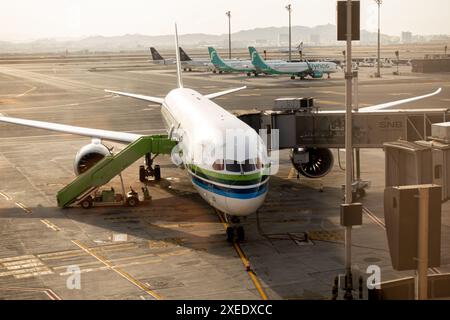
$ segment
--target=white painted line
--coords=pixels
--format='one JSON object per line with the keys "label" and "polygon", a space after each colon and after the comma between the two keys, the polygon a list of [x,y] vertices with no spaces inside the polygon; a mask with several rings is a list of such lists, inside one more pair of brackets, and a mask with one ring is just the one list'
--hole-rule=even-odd
{"label": "white painted line", "polygon": [[23,204],[20,202],[15,202],[15,204],[28,214],[31,214],[32,212],[32,210],[28,208]]}
{"label": "white painted line", "polygon": [[15,96],[18,97],[22,97],[26,95],[31,92],[35,91],[37,88],[38,87],[32,87],[32,88],[28,90],[21,94]]}
{"label": "white painted line", "polygon": [[0,195],[6,199],[7,201],[11,201],[12,199],[12,197],[11,197],[5,193],[1,192],[0,191]]}
{"label": "white painted line", "polygon": [[49,228],[55,231],[60,231],[61,229],[49,221],[45,219],[43,220],[39,220]]}

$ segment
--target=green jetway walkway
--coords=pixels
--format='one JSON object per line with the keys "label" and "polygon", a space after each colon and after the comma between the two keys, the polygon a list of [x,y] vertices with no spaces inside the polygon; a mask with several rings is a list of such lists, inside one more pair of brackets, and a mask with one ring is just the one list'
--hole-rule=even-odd
{"label": "green jetway walkway", "polygon": [[121,151],[114,155],[107,156],[97,163],[87,171],[80,175],[68,185],[59,191],[57,195],[58,206],[62,208],[68,206],[77,201],[95,189],[107,183],[124,170],[146,154],[170,154],[173,148],[178,142],[171,140],[166,136],[159,135],[157,136],[145,136],[140,138],[127,146]]}

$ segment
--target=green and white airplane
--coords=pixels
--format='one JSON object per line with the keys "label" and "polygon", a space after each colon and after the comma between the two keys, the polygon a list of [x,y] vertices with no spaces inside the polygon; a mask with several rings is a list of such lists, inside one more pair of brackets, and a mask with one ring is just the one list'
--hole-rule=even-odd
{"label": "green and white airplane", "polygon": [[208,47],[209,54],[211,62],[214,66],[220,73],[227,72],[246,73],[248,77],[252,74],[258,75],[255,68],[252,64],[250,60],[226,59],[227,60],[222,59],[217,51],[212,47]]}
{"label": "green and white airplane", "polygon": [[335,73],[340,71],[338,65],[332,62],[290,62],[278,60],[267,62],[262,58],[254,47],[249,47],[249,51],[252,65],[256,68],[256,72],[268,74],[281,75],[291,75],[291,79],[295,79],[296,76],[303,79],[309,76],[315,79],[322,78],[324,74],[328,74],[328,78],[331,73]]}

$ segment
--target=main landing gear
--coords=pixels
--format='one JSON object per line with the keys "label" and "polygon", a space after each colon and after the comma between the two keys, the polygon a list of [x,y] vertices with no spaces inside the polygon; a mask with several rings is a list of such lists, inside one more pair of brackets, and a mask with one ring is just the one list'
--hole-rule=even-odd
{"label": "main landing gear", "polygon": [[227,215],[225,215],[225,218],[228,224],[228,226],[226,230],[227,240],[227,241],[231,243],[236,242],[240,242],[245,240],[245,233],[244,229],[242,225],[240,225],[240,221],[239,217]]}
{"label": "main landing gear", "polygon": [[145,165],[141,165],[139,168],[139,179],[141,182],[145,182],[149,181],[148,177],[154,177],[155,182],[156,181],[160,181],[161,179],[161,170],[159,165],[157,165],[153,166],[153,162],[154,160],[157,156],[157,154],[152,158],[150,153],[149,153],[145,155]]}

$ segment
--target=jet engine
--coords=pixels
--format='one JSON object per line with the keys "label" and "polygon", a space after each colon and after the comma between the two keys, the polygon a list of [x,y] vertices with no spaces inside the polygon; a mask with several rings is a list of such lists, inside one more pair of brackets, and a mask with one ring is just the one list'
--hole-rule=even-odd
{"label": "jet engine", "polygon": [[323,76],[323,72],[317,71],[315,71],[311,74],[312,78],[316,79],[324,77]]}
{"label": "jet engine", "polygon": [[295,148],[291,150],[290,157],[292,163],[295,169],[301,174],[306,177],[311,178],[319,178],[323,177],[329,173],[333,167],[334,159],[332,153],[329,149],[321,148]]}
{"label": "jet engine", "polygon": [[107,155],[111,154],[110,150],[102,144],[100,140],[93,140],[90,144],[83,146],[78,152],[75,157],[74,164],[74,171],[76,175],[80,175],[89,169],[101,160]]}

